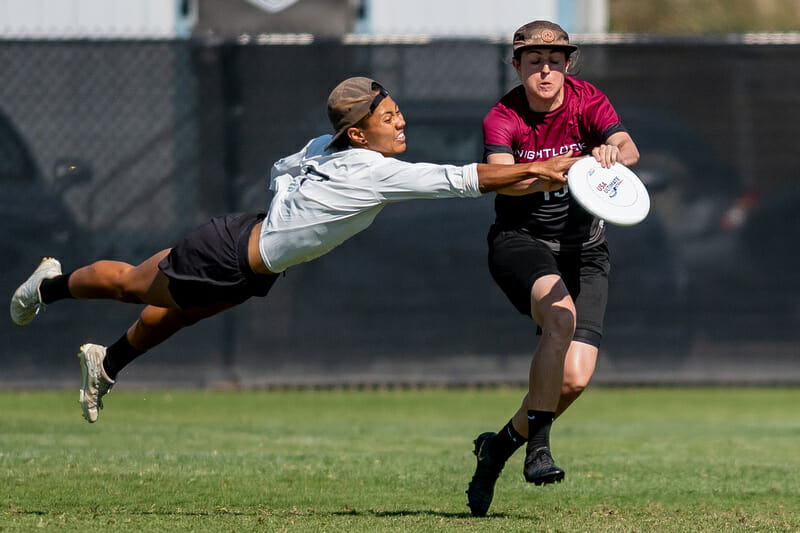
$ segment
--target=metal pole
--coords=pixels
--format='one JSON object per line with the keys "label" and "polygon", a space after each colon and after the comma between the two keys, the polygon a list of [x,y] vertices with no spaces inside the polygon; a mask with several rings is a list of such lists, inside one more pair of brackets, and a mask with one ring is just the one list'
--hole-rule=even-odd
{"label": "metal pole", "polygon": [[[241,163],[238,149],[241,127],[240,123],[243,110],[238,62],[239,46],[234,42],[225,41],[220,48],[220,61],[223,108],[223,147],[224,190],[226,211],[230,213],[239,211],[237,188],[241,174]],[[222,313],[222,332],[221,345],[223,369],[228,380],[234,383],[238,382],[238,378],[234,370],[237,326],[235,309]]]}

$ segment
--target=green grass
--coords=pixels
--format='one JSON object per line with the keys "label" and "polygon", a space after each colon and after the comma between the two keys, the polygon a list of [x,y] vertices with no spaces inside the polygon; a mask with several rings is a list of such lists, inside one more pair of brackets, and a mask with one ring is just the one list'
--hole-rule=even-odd
{"label": "green grass", "polygon": [[796,32],[800,27],[800,4],[796,2],[772,0],[662,0],[654,1],[630,0],[609,0],[610,32],[659,33],[679,35],[712,33],[767,32]]}
{"label": "green grass", "polygon": [[392,391],[150,392],[126,390],[121,386],[109,396],[97,425],[83,422],[74,392],[0,392],[0,531],[67,530],[94,531],[700,531],[798,531],[800,525],[800,389],[739,388],[594,389],[587,392],[555,426],[552,439],[556,460],[567,472],[566,482],[548,487],[528,486],[521,477],[522,452],[517,452],[501,476],[489,517],[473,518],[468,513],[464,491],[474,468],[470,441],[481,431],[499,429],[515,410],[523,392],[517,389]]}

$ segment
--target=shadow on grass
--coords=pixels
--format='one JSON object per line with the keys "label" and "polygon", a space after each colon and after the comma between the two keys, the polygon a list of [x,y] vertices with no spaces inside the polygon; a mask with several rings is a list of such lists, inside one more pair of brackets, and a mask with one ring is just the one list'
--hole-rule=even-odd
{"label": "shadow on grass", "polygon": [[[96,509],[88,509],[89,513],[98,516],[129,515],[148,516],[218,516],[222,515],[241,516],[248,516],[265,513],[275,515],[321,516],[325,515],[347,517],[362,517],[385,518],[409,516],[415,516],[460,519],[490,519],[495,518],[512,519],[525,518],[530,519],[531,517],[500,512],[491,513],[484,517],[475,517],[469,512],[452,512],[426,509],[418,510],[403,510],[387,511],[347,509],[328,512],[320,511],[266,510],[261,508],[254,511],[237,510],[222,508],[211,510],[199,510],[195,511],[183,510],[118,509],[113,511]],[[26,510],[15,508],[8,514],[15,515],[52,515],[60,513],[54,511],[40,510]]]}
{"label": "shadow on grass", "polygon": [[424,516],[446,518],[473,519],[496,518],[515,518],[514,516],[503,513],[492,513],[484,517],[475,517],[469,512],[452,512],[433,510],[408,510],[386,511],[367,510],[361,511],[353,509],[354,510],[345,510],[326,513],[337,516],[368,516],[382,518],[391,517],[414,516]]}

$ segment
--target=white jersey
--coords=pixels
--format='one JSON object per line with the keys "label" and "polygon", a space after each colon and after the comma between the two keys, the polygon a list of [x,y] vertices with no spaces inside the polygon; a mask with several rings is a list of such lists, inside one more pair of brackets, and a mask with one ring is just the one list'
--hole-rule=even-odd
{"label": "white jersey", "polygon": [[332,136],[326,135],[312,140],[299,152],[276,162],[272,168],[270,187],[275,193],[260,233],[260,251],[262,259],[269,270],[276,273],[283,271],[289,267],[321,256],[369,226],[387,203],[413,199],[469,197],[480,197],[477,164],[463,166],[410,163],[386,157],[372,150],[353,148],[334,152],[324,150]]}

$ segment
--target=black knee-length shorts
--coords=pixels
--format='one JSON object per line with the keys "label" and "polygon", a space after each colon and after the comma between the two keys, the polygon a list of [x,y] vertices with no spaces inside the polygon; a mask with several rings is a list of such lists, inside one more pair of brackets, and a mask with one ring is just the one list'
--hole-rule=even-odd
{"label": "black knee-length shorts", "polygon": [[488,234],[489,254],[489,268],[493,278],[519,312],[531,317],[531,293],[534,282],[543,275],[555,274],[562,278],[575,304],[577,315],[574,339],[598,347],[603,333],[603,324],[608,294],[608,281],[610,270],[610,261],[608,248],[605,242],[591,248],[578,250],[555,252],[546,244],[520,230],[501,230],[493,227]]}
{"label": "black knee-length shorts", "polygon": [[265,213],[238,213],[216,217],[183,237],[159,263],[159,268],[169,279],[169,290],[174,300],[182,309],[206,307],[222,303],[240,304],[252,296],[265,296],[278,278],[278,274],[266,275],[254,273],[249,264],[247,251],[249,236],[254,226],[265,217]]}

